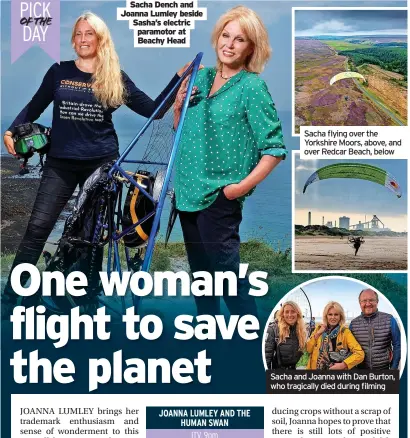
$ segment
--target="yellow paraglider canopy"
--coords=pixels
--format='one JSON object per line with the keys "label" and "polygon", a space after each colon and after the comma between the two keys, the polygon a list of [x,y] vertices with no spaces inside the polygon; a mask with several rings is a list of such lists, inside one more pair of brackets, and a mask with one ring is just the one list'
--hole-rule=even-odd
{"label": "yellow paraglider canopy", "polygon": [[366,82],[366,80],[362,74],[355,72],[347,71],[345,72],[339,73],[334,76],[330,79],[330,85],[342,79],[355,78],[359,78]]}

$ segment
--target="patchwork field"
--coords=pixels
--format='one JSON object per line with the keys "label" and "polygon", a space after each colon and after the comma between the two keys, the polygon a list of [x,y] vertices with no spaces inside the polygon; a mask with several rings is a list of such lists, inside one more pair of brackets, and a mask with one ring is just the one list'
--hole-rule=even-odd
{"label": "patchwork field", "polygon": [[355,43],[353,43],[348,41],[330,40],[322,40],[323,43],[326,44],[331,47],[335,50],[338,51],[353,50],[361,48],[361,49],[373,47],[372,46],[371,44]]}
{"label": "patchwork field", "polygon": [[[400,47],[389,47],[392,43],[388,41],[381,43],[381,48],[377,48],[370,42],[357,42],[338,40],[295,39],[295,132],[300,133],[300,126],[383,126],[407,124],[407,78],[396,72],[386,70],[377,65],[365,63],[356,68],[351,53],[354,53],[357,59],[375,59],[374,53],[383,53],[383,65],[396,66],[401,71],[403,67],[403,60],[402,51],[407,49]],[[354,79],[343,79],[330,86],[330,80],[335,74],[354,69],[365,76],[367,83]],[[345,51],[350,56],[344,56]]]}

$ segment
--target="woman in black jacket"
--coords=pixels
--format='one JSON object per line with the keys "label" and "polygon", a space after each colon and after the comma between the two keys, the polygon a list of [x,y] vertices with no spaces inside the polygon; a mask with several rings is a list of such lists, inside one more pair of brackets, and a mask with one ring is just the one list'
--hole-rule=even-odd
{"label": "woman in black jacket", "polygon": [[300,307],[294,301],[287,301],[282,305],[281,309],[277,312],[275,320],[269,324],[265,340],[265,355],[266,365],[268,369],[296,369],[296,365],[304,352],[307,337],[306,328]]}

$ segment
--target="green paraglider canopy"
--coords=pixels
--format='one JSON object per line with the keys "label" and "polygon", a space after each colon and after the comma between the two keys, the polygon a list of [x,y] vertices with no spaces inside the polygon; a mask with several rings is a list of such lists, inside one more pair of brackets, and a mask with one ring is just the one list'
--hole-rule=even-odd
{"label": "green paraglider canopy", "polygon": [[326,166],[319,169],[310,176],[304,185],[303,192],[304,193],[309,185],[316,181],[334,178],[339,178],[360,179],[370,181],[384,186],[394,193],[399,199],[401,196],[401,191],[400,186],[394,177],[389,173],[383,169],[372,165],[357,163],[339,163]]}
{"label": "green paraglider canopy", "polygon": [[339,73],[334,76],[330,79],[330,85],[342,79],[357,78],[359,78],[366,82],[366,80],[362,74],[355,72],[347,71],[345,72]]}

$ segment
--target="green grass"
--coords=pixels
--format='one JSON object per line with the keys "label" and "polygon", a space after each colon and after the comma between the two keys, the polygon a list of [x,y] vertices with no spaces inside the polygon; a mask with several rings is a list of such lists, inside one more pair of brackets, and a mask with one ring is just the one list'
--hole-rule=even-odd
{"label": "green grass", "polygon": [[[249,263],[248,273],[254,271],[258,270],[267,272],[269,276],[281,276],[285,275],[291,271],[291,262],[289,256],[289,250],[284,251],[272,249],[267,243],[256,240],[251,240],[246,242],[241,243],[240,252],[241,259],[243,263]],[[163,242],[157,242],[155,248],[152,264],[151,271],[158,271],[170,269],[173,259],[182,259],[186,260],[186,255],[184,243],[168,243],[167,248]]]}
{"label": "green grass", "polygon": [[[157,242],[155,246],[151,267],[151,272],[156,271],[165,271],[171,269],[171,262],[172,258],[183,258],[186,256],[184,244],[182,243],[170,243],[166,248],[164,242]],[[7,252],[0,255],[1,269],[1,273],[8,273],[9,269],[13,262],[16,253]],[[121,243],[119,251],[120,255],[121,265],[123,269],[127,269],[124,247]],[[37,265],[41,272],[45,266],[42,256]],[[108,253],[108,246],[106,245],[104,254],[105,264]]]}
{"label": "green grass", "polygon": [[169,271],[171,268],[171,261],[173,257],[178,258],[185,257],[185,249],[183,243],[169,243],[166,247],[163,242],[157,242],[155,246],[151,267],[151,272],[160,271]]}
{"label": "green grass", "polygon": [[403,56],[403,57],[407,57],[407,48],[403,47],[394,47],[389,49],[391,50],[391,51],[399,54]]}
{"label": "green grass", "polygon": [[156,254],[160,254],[163,252],[165,252],[174,257],[186,257],[185,246],[183,242],[174,242],[168,243],[166,247],[164,242],[159,241],[155,243],[154,257],[155,259]]}
{"label": "green grass", "polygon": [[[324,277],[331,274],[325,274],[319,275],[306,273],[292,274],[291,261],[289,250],[283,251],[279,249],[275,250],[266,243],[256,240],[251,240],[240,244],[241,263],[249,263],[248,273],[255,271],[263,271],[268,273],[267,282],[269,286],[269,292],[260,299],[260,303],[267,308],[272,309],[279,300],[292,289],[305,282],[320,277]],[[349,272],[340,276],[351,277],[362,281],[381,291],[392,303],[398,311],[406,313],[407,309],[407,291],[405,287],[382,274],[353,274]],[[164,242],[158,242],[155,247],[151,268],[151,272],[170,270],[174,262],[183,262],[177,265],[187,266],[185,248],[183,243],[169,243],[166,248]],[[15,254],[1,254],[2,273],[8,274],[8,270],[12,263]],[[40,265],[40,270],[45,267]],[[120,253],[124,253],[121,248]],[[125,260],[123,262],[125,269]]]}
{"label": "green grass", "polygon": [[[9,273],[10,267],[11,267],[15,257],[15,253],[7,252],[0,254],[0,259],[1,271],[0,271],[2,275],[8,275]],[[45,266],[45,264],[42,257],[41,257],[37,265],[40,271],[44,270]]]}
{"label": "green grass", "polygon": [[7,169],[0,169],[0,175],[3,177],[14,175],[15,173],[14,171]]}
{"label": "green grass", "polygon": [[351,50],[369,48],[374,47],[373,45],[369,44],[360,44],[352,43],[344,41],[332,40],[323,40],[320,42],[323,42],[337,51],[340,51]]}
{"label": "green grass", "polygon": [[14,259],[15,255],[16,254],[8,252],[6,253],[1,254],[1,263],[2,269],[3,271],[3,267],[6,268],[10,265],[11,265]]}
{"label": "green grass", "polygon": [[291,269],[291,261],[289,257],[289,250],[283,251],[279,249],[276,251],[267,244],[263,242],[255,240],[250,240],[241,244],[240,253],[242,263],[249,263],[249,267],[248,272],[259,270],[267,272],[269,276],[286,275]]}

